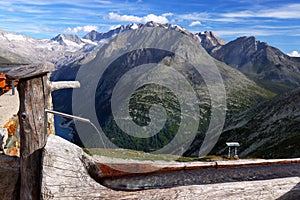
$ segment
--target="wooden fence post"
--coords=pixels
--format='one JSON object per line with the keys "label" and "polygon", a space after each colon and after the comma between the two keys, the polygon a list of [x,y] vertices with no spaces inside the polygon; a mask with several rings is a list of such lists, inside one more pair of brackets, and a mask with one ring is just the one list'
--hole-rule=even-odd
{"label": "wooden fence post", "polygon": [[[49,108],[49,104],[51,96],[52,86],[49,79],[48,73],[56,70],[55,66],[50,63],[46,63],[42,64],[35,64],[19,67],[8,72],[7,74],[10,79],[20,79],[17,88],[19,93],[20,105],[18,115],[19,116],[21,145],[20,150],[20,199],[30,200],[41,199],[41,169],[42,165],[41,160],[43,147],[45,146],[47,138],[47,133],[44,128],[47,127],[45,108]],[[55,89],[60,89],[57,85]]]}

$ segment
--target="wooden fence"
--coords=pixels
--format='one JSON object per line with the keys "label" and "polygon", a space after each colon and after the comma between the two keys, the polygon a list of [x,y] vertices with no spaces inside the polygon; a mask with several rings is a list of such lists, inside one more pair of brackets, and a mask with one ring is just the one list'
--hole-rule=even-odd
{"label": "wooden fence", "polygon": [[20,141],[21,145],[20,150],[20,199],[40,199],[41,189],[41,165],[42,150],[46,143],[47,137],[47,133],[50,133],[54,131],[53,123],[48,123],[46,115],[45,109],[51,109],[52,105],[51,92],[55,90],[66,88],[74,88],[79,87],[79,82],[50,82],[50,78],[49,73],[56,70],[56,67],[50,63],[41,63],[39,64],[31,64],[14,68],[7,72],[7,78],[14,80],[20,80],[17,87],[19,94],[20,105],[18,114],[20,126]]}

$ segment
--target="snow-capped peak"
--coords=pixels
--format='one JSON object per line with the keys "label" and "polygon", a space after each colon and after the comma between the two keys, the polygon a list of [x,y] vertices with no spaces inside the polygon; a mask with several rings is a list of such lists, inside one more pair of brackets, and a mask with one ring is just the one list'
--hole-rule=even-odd
{"label": "snow-capped peak", "polygon": [[60,34],[50,40],[55,41],[56,41],[60,43],[62,45],[66,45],[67,43],[71,44],[69,43],[76,43],[78,45],[82,44],[83,42],[80,37],[76,36],[78,35],[68,34]]}
{"label": "snow-capped peak", "polygon": [[203,31],[205,32],[200,32],[196,34],[201,40],[202,41],[208,41],[214,45],[214,46],[225,45],[227,42],[223,40],[213,32],[211,31]]}
{"label": "snow-capped peak", "polygon": [[132,24],[130,28],[134,30],[139,28],[139,26],[138,25],[134,23],[135,24]]}
{"label": "snow-capped peak", "polygon": [[173,30],[174,29],[177,29],[181,31],[185,31],[187,30],[182,27],[176,24],[174,25],[172,25]]}
{"label": "snow-capped peak", "polygon": [[32,42],[32,38],[29,37],[24,35],[15,33],[11,33],[4,31],[0,31],[0,39],[4,40],[13,41],[27,41]]}

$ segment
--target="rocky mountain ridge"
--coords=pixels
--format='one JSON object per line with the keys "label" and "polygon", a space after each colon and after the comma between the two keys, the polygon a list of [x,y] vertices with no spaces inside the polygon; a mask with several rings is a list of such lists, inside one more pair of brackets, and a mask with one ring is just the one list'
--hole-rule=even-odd
{"label": "rocky mountain ridge", "polygon": [[[60,34],[55,37],[51,39],[51,41],[55,41],[59,43],[61,45],[67,46],[69,45],[73,45],[77,44],[78,45],[84,45],[85,42],[79,37],[77,35],[69,34]],[[71,42],[76,43],[74,44],[71,43]]]}
{"label": "rocky mountain ridge", "polygon": [[214,33],[210,31],[203,31],[205,32],[201,32],[194,34],[200,38],[200,42],[202,46],[206,49],[208,53],[212,53],[210,52],[214,51],[227,44],[227,42],[223,40],[218,36]]}
{"label": "rocky mountain ridge", "polygon": [[29,37],[24,35],[11,33],[4,31],[0,31],[0,54],[2,58],[15,63],[28,63],[43,62],[48,61],[53,63],[60,67],[63,63],[70,62],[74,59],[78,60],[84,55],[92,51],[99,46],[101,46],[101,42],[97,43],[90,41],[91,40],[82,39],[75,35],[71,35],[61,34],[51,39],[37,39]]}
{"label": "rocky mountain ridge", "polygon": [[79,36],[72,34],[60,34],[51,39],[38,39],[29,37],[25,35],[7,32],[0,30],[0,54],[3,60],[18,63],[28,63],[49,61],[55,64],[59,67],[72,64],[76,62],[78,63],[87,62],[92,59],[98,49],[100,48],[116,35],[123,32],[143,27],[164,27],[170,29],[179,31],[189,35],[193,35],[185,29],[177,25],[165,24],[161,24],[153,22],[149,22],[145,24],[135,24],[123,25],[117,28],[104,33],[100,33],[94,30],[87,34],[81,38]]}
{"label": "rocky mountain ridge", "polygon": [[97,52],[103,45],[108,43],[111,39],[120,33],[145,27],[159,27],[180,32],[193,38],[203,46],[209,54],[218,60],[227,64],[243,73],[249,78],[254,81],[259,85],[276,93],[281,93],[299,87],[300,83],[300,60],[289,56],[285,54],[278,49],[258,40],[254,36],[246,37],[241,37],[229,42],[224,41],[214,33],[210,31],[206,31],[193,34],[184,28],[178,25],[166,24],[162,24],[153,22],[149,22],[144,24],[133,24],[123,25],[104,33],[100,33],[94,30],[90,32],[81,38],[79,36],[70,34],[60,34],[51,39],[37,39],[28,37],[24,35],[9,33],[4,31],[0,31],[0,40],[1,44],[0,51],[2,57],[13,62],[20,62],[24,63],[33,62],[49,61],[57,65],[58,67],[77,63],[78,64],[85,63],[94,58]]}
{"label": "rocky mountain ridge", "polygon": [[131,30],[139,29],[143,27],[159,27],[164,28],[168,30],[175,30],[177,31],[193,37],[196,39],[198,38],[193,34],[184,28],[178,25],[166,24],[157,23],[152,21],[151,21],[144,24],[134,24],[136,23],[126,25],[122,25],[105,33],[100,33],[94,30],[90,32],[83,37],[84,39],[88,39],[95,42],[96,40],[96,42],[100,41],[104,39],[108,39],[113,37],[120,33],[125,32]]}
{"label": "rocky mountain ridge", "polygon": [[290,57],[282,52],[278,49],[258,40],[254,36],[248,37],[244,36],[222,45],[218,45],[213,49],[206,47],[206,50],[215,58],[242,72],[249,78],[253,80],[259,85],[276,93],[280,93],[285,92],[300,86],[300,62],[296,59]]}

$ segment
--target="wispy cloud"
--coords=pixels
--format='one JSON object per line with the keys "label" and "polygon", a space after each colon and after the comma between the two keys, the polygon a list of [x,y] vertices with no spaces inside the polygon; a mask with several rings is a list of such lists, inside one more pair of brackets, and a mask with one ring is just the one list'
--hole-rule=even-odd
{"label": "wispy cloud", "polygon": [[186,21],[190,23],[191,23],[194,21],[198,21],[207,22],[205,21],[212,22],[228,22],[232,23],[236,22],[240,22],[245,21],[241,18],[237,18],[229,16],[224,16],[225,14],[216,13],[200,12],[192,12],[194,13],[190,13],[175,15],[176,20],[180,22],[182,22]]}
{"label": "wispy cloud", "polygon": [[167,18],[168,15],[169,17],[169,13],[168,13],[165,15],[163,14],[159,16],[154,14],[149,14],[145,16],[139,17],[141,16],[129,15],[120,15],[116,13],[112,12],[110,12],[108,18],[109,19],[114,21],[123,22],[130,22],[141,23],[145,23],[151,21],[157,22],[160,23],[168,23],[169,21]]}
{"label": "wispy cloud", "polygon": [[266,18],[285,19],[299,19],[300,17],[300,4],[290,4],[275,8],[268,9],[270,8],[268,8],[262,9],[254,11],[250,10],[246,10],[237,12],[227,13],[221,14],[221,16],[228,18]]}
{"label": "wispy cloud", "polygon": [[206,20],[210,18],[210,14],[205,12],[192,12],[194,13],[189,13],[176,15],[176,17],[179,21],[184,20],[191,21],[202,20]]}
{"label": "wispy cloud", "polygon": [[69,1],[61,0],[53,0],[49,1],[39,0],[16,0],[12,1],[4,0],[0,2],[0,5],[10,6],[14,5],[18,5],[37,6],[45,6],[62,4],[66,4],[74,6],[78,6],[82,7],[83,6],[87,6],[90,4],[105,5],[109,5],[113,4],[111,1],[107,0],[89,0],[85,1],[79,0],[74,0],[67,2]]}
{"label": "wispy cloud", "polygon": [[45,9],[39,9],[36,7],[32,6],[16,5],[18,6],[11,7],[8,9],[15,10],[20,13],[33,14],[39,15],[41,14],[45,15],[46,14],[52,13],[52,11]]}
{"label": "wispy cloud", "polygon": [[233,36],[269,36],[275,34],[267,30],[248,29],[242,28],[233,28],[235,29],[225,30],[227,29],[221,30],[215,30],[214,32],[218,35],[222,37]]}

